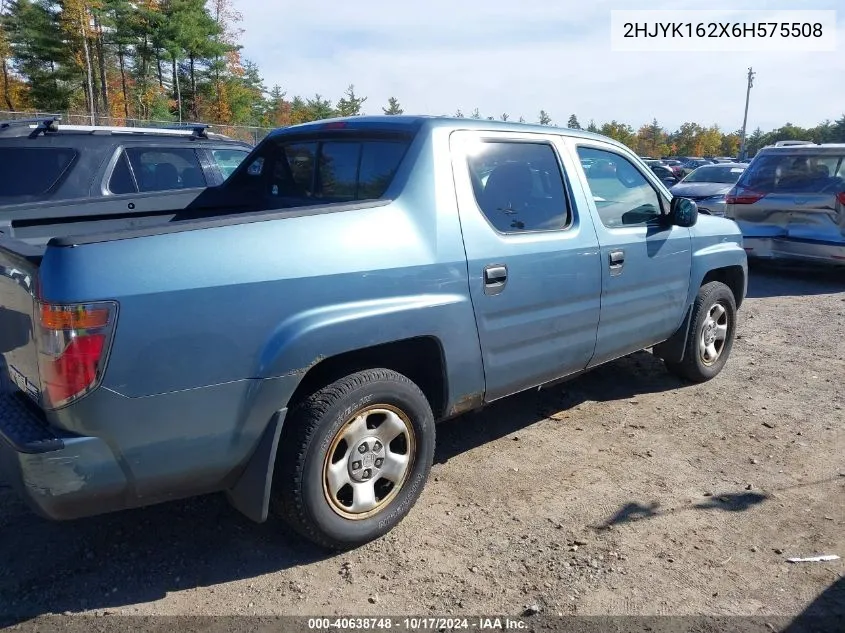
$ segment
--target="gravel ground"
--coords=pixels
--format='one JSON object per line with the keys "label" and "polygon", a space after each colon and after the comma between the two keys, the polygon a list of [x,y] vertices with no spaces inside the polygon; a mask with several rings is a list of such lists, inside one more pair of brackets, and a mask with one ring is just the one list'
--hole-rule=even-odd
{"label": "gravel ground", "polygon": [[826,590],[827,607],[845,613],[845,561],[788,564],[787,557],[845,553],[845,340],[845,274],[754,269],[739,323],[739,338],[724,373],[705,385],[689,386],[671,377],[648,352],[638,353],[551,389],[524,393],[438,427],[438,451],[428,487],[408,518],[384,539],[347,554],[329,556],[283,530],[275,521],[256,527],[216,496],[61,524],[36,519],[0,481],[0,613],[20,621],[51,613],[138,614],[144,615],[325,614],[521,614],[527,606],[547,614],[624,615],[797,615]]}

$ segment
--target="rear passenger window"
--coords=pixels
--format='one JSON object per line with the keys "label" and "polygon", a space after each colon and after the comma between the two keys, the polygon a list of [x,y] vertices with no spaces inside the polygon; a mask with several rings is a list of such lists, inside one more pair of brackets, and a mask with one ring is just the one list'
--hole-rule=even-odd
{"label": "rear passenger window", "polygon": [[134,193],[138,191],[131,173],[127,159],[124,152],[122,152],[116,164],[109,181],[108,189],[113,194],[119,194]]}
{"label": "rear passenger window", "polygon": [[173,148],[137,147],[127,149],[126,151],[140,191],[146,192],[206,187],[207,184],[195,150],[186,148]]}
{"label": "rear passenger window", "polygon": [[570,212],[562,175],[556,153],[548,143],[501,141],[485,141],[474,147],[467,159],[476,201],[484,215],[497,231],[504,233],[514,233],[563,229],[570,224]]}

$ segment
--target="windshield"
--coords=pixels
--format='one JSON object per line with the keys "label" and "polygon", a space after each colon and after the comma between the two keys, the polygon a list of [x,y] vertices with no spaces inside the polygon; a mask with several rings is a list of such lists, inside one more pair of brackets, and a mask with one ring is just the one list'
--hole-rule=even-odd
{"label": "windshield", "polygon": [[731,184],[735,184],[745,169],[741,167],[713,166],[701,166],[684,178],[683,182],[688,183],[701,182]]}

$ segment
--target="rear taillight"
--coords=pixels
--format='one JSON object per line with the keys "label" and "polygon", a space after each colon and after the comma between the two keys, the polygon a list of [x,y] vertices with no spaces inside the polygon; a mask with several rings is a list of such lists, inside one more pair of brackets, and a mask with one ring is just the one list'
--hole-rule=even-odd
{"label": "rear taillight", "polygon": [[102,379],[117,313],[117,304],[113,302],[104,302],[68,305],[56,305],[40,302],[36,304],[37,314],[37,340],[39,355],[39,370],[42,386],[43,404],[45,408],[59,408],[77,400],[97,387]]}
{"label": "rear taillight", "polygon": [[766,194],[747,189],[741,189],[735,186],[727,193],[725,200],[727,204],[751,204],[755,203],[764,197]]}
{"label": "rear taillight", "polygon": [[837,194],[837,198],[840,204],[845,205],[845,191],[844,191]]}

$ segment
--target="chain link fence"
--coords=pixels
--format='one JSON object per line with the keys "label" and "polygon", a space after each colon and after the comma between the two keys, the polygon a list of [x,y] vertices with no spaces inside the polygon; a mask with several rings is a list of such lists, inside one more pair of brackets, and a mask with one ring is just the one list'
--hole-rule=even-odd
{"label": "chain link fence", "polygon": [[[188,126],[191,122],[162,121],[154,120],[132,119],[117,117],[92,116],[88,114],[61,112],[22,112],[0,111],[0,121],[47,117],[56,115],[61,116],[61,123],[77,125],[94,125],[128,127],[172,127],[178,125]],[[209,132],[223,135],[250,143],[255,145],[274,129],[265,127],[216,124],[210,124]]]}

